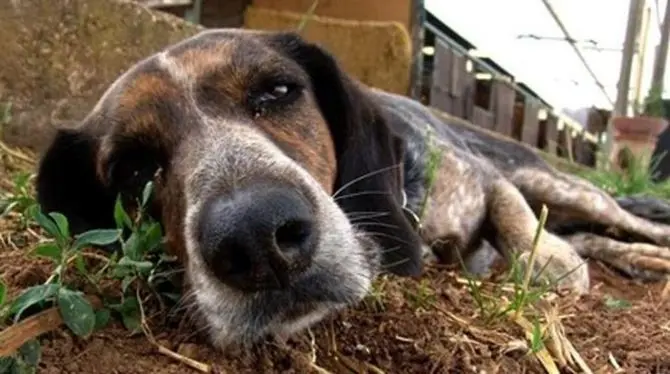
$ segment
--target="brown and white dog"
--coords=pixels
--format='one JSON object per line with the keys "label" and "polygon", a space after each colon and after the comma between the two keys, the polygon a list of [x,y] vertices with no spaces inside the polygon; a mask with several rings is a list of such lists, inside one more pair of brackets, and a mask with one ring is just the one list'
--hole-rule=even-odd
{"label": "brown and white dog", "polygon": [[[543,202],[551,208],[553,227],[563,229],[563,234],[544,232],[538,252],[538,267],[557,278],[567,274],[559,283],[586,293],[590,282],[582,258],[593,257],[637,277],[665,275],[670,269],[670,227],[630,214],[604,193],[589,184],[548,167],[530,148],[437,118],[429,109],[407,98],[367,88],[346,75],[328,52],[295,34],[232,29],[204,31],[138,63],[116,80],[77,129],[60,130],[41,160],[37,183],[38,199],[45,211],[58,211],[68,216],[74,233],[96,228],[114,227],[113,207],[117,194],[136,195],[150,179],[155,183],[154,215],[163,224],[168,250],[181,257],[189,286],[212,341],[217,346],[252,343],[269,335],[291,336],[332,312],[357,303],[365,296],[376,276],[385,270],[403,276],[421,275],[424,248],[430,246],[440,260],[454,262],[460,255],[472,264],[479,249],[489,246],[507,258],[517,253],[527,257],[538,221],[534,213]],[[575,219],[637,236],[637,242],[618,241],[587,230],[562,225]],[[440,161],[434,184],[427,186],[428,158],[437,148]],[[427,207],[418,230],[413,219],[427,194]],[[651,205],[635,200],[630,210]]]}

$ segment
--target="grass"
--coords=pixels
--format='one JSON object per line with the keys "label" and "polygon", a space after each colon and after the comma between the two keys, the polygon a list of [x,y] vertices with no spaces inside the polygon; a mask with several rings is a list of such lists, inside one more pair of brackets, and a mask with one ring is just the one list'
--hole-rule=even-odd
{"label": "grass", "polygon": [[443,150],[435,144],[433,131],[429,130],[426,137],[427,151],[428,151],[426,169],[426,174],[424,182],[425,190],[423,201],[422,201],[418,215],[420,221],[424,218],[428,204],[428,199],[437,178],[437,173],[441,165],[443,157]]}
{"label": "grass", "polygon": [[670,199],[670,179],[659,182],[654,181],[653,177],[661,160],[666,155],[653,159],[647,164],[640,157],[629,156],[629,166],[625,172],[618,171],[613,168],[605,168],[579,172],[578,176],[582,177],[615,197],[626,196],[645,195],[665,199]]}
{"label": "grass", "polygon": [[[548,214],[548,208],[543,205],[533,241],[533,245],[526,266],[519,261],[518,256],[513,257],[510,262],[510,266],[502,281],[491,283],[489,289],[484,289],[484,283],[477,280],[466,271],[462,262],[468,290],[478,309],[480,316],[486,325],[509,322],[516,324],[524,330],[529,354],[534,354],[549,373],[558,373],[558,366],[554,361],[552,356],[547,347],[565,346],[570,345],[569,341],[558,336],[552,336],[550,332],[553,324],[560,324],[560,319],[550,318],[556,314],[550,303],[545,302],[551,295],[551,291],[560,279],[547,282],[542,280],[547,263],[538,271],[534,279],[531,280],[540,239]],[[548,340],[561,343],[547,345]]]}

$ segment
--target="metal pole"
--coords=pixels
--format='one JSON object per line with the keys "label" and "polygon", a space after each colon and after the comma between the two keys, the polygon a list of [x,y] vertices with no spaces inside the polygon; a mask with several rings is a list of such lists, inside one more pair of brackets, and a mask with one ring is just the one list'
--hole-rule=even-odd
{"label": "metal pole", "polygon": [[[637,58],[636,72],[634,82],[634,103],[641,103],[641,91],[643,78],[645,58],[646,60],[647,43],[649,36],[649,26],[651,23],[651,7],[645,6],[643,19],[640,27],[642,32],[638,34],[639,48]],[[639,105],[635,105],[633,109],[633,115],[639,115],[643,109]]]}
{"label": "metal pole", "polygon": [[607,128],[607,135],[603,149],[605,159],[609,161],[604,164],[605,168],[609,168],[609,163],[613,140],[613,135],[612,120],[614,117],[627,115],[633,57],[635,53],[635,41],[644,3],[644,0],[630,0],[629,11],[621,60],[620,73],[617,91],[617,97]]}
{"label": "metal pole", "polygon": [[654,63],[652,78],[652,89],[655,84],[657,89],[662,93],[668,54],[668,46],[670,35],[670,0],[666,3],[664,19],[661,29],[661,39],[657,48],[657,52]]}

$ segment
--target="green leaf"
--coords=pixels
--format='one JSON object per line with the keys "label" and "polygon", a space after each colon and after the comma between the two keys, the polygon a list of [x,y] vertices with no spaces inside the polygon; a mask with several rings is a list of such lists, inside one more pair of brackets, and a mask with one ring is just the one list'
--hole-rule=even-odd
{"label": "green leaf", "polygon": [[112,274],[114,278],[119,279],[124,278],[133,274],[133,269],[127,266],[120,266],[117,264],[113,269]]}
{"label": "green leaf", "polygon": [[36,368],[31,366],[23,360],[20,356],[16,356],[14,359],[13,363],[9,371],[10,374],[33,374],[36,372]]}
{"label": "green leaf", "polygon": [[117,312],[121,315],[124,326],[129,330],[134,333],[141,332],[141,315],[138,300],[134,297],[126,297],[121,304],[109,305],[109,307]]}
{"label": "green leaf", "polygon": [[67,219],[63,214],[56,212],[52,212],[48,214],[54,222],[55,222],[58,229],[62,238],[69,238],[70,236],[69,224]]}
{"label": "green leaf", "polygon": [[119,240],[120,236],[120,229],[94,229],[81,234],[76,237],[73,247],[75,250],[79,250],[86,246],[103,246],[111,244]]}
{"label": "green leaf", "polygon": [[135,311],[130,311],[126,313],[122,314],[122,321],[124,325],[127,329],[133,333],[138,333],[142,331],[141,322],[141,316],[139,310]]}
{"label": "green leaf", "polygon": [[22,357],[24,362],[33,367],[37,366],[41,358],[41,348],[40,344],[37,340],[33,339],[23,344],[19,349],[19,352]]}
{"label": "green leaf", "polygon": [[0,357],[0,373],[10,373],[10,369],[14,366],[15,360],[15,358],[10,356],[6,356],[4,357]]}
{"label": "green leaf", "polygon": [[102,329],[107,326],[109,322],[111,317],[111,313],[109,309],[105,308],[104,308],[95,312],[95,321],[94,330],[98,330]]}
{"label": "green leaf", "polygon": [[0,306],[4,305],[7,293],[7,288],[3,281],[1,279],[0,282]]}
{"label": "green leaf", "polygon": [[65,324],[78,336],[83,337],[90,335],[94,329],[96,317],[93,307],[80,291],[73,291],[66,288],[61,288],[58,293],[58,304],[60,312]]}
{"label": "green leaf", "polygon": [[114,217],[116,224],[117,228],[122,229],[124,226],[130,229],[134,226],[131,219],[125,210],[122,202],[121,195],[119,195],[116,200],[114,210]]}
{"label": "green leaf", "polygon": [[133,260],[141,260],[143,253],[142,244],[143,244],[141,236],[136,232],[132,232],[124,244],[123,249],[123,254],[127,257]]}
{"label": "green leaf", "polygon": [[62,258],[62,248],[58,244],[54,242],[44,243],[39,245],[34,249],[34,253],[39,256],[50,258],[56,262],[60,262]]}
{"label": "green leaf", "polygon": [[609,295],[607,295],[604,302],[606,307],[610,309],[627,309],[631,307],[632,305],[629,301],[622,299],[616,299]]}
{"label": "green leaf", "polygon": [[163,237],[162,228],[159,222],[152,222],[148,227],[144,233],[143,239],[145,250],[145,252],[150,253],[159,248],[162,243]]}
{"label": "green leaf", "polygon": [[145,186],[143,190],[142,199],[142,207],[145,207],[149,201],[150,198],[153,192],[153,182],[149,181]]}
{"label": "green leaf", "polygon": [[531,338],[531,348],[532,352],[538,352],[544,348],[543,335],[541,327],[538,321],[534,320]]}
{"label": "green leaf", "polygon": [[60,241],[67,239],[60,235],[60,231],[57,225],[51,217],[44,214],[41,209],[40,205],[33,205],[30,209],[30,216],[50,235]]}
{"label": "green leaf", "polygon": [[154,265],[151,261],[136,261],[124,256],[119,260],[118,265],[121,266],[126,266],[134,268],[140,272],[145,273],[149,272],[153,269]]}
{"label": "green leaf", "polygon": [[50,283],[52,284],[44,284],[31,287],[27,289],[18,297],[14,301],[9,311],[10,314],[15,314],[15,321],[18,321],[22,313],[28,308],[38,303],[47,301],[58,292],[59,286],[56,284]]}
{"label": "green leaf", "polygon": [[2,217],[3,217],[7,215],[14,210],[15,207],[19,205],[19,201],[13,200],[15,201],[2,201],[4,209],[0,215]]}
{"label": "green leaf", "polygon": [[135,276],[128,276],[123,278],[121,286],[122,286],[122,293],[125,294],[127,290],[127,289],[132,283],[132,282],[136,280],[138,278]]}
{"label": "green leaf", "polygon": [[84,258],[80,255],[74,255],[76,256],[74,262],[75,262],[75,266],[80,273],[85,276],[89,275]]}

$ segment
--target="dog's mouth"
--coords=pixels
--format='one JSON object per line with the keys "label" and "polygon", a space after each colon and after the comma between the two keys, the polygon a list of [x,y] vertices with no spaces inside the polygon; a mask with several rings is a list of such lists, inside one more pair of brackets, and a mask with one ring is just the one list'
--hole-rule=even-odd
{"label": "dog's mouth", "polygon": [[[250,308],[253,312],[258,311],[256,318],[271,320],[282,318],[289,320],[296,319],[326,305],[350,305],[359,301],[365,292],[360,289],[360,285],[352,281],[351,277],[360,276],[371,282],[379,269],[378,252],[377,244],[367,236],[357,236],[356,244],[361,253],[361,268],[358,274],[348,273],[346,268],[347,264],[324,264],[317,260],[302,274],[285,287],[242,293],[251,301]],[[347,252],[346,248],[340,249]]]}
{"label": "dog's mouth", "polygon": [[204,273],[192,267],[190,276],[193,281],[199,312],[203,314],[212,338],[218,346],[255,344],[270,338],[283,340],[330,315],[340,310],[353,306],[362,300],[368,293],[373,279],[379,268],[379,252],[376,242],[364,235],[356,234],[352,248],[337,248],[340,253],[340,258],[333,258],[329,251],[318,251],[312,264],[299,276],[293,279],[286,287],[249,291],[241,291],[210,276],[203,277]]}

